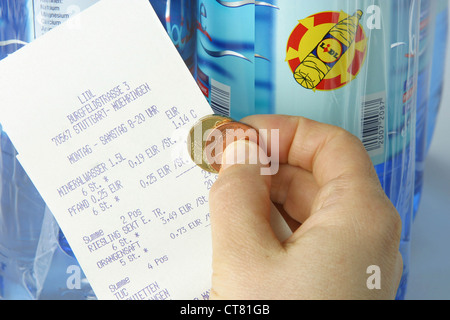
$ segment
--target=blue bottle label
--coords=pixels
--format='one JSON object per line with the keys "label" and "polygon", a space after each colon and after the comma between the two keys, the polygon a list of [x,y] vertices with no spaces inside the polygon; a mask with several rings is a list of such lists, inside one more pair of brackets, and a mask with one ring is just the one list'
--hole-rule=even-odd
{"label": "blue bottle label", "polygon": [[271,63],[273,68],[272,89],[271,93],[273,102],[267,112],[272,113],[299,115],[342,127],[361,138],[375,165],[380,164],[403,150],[404,146],[409,144],[412,134],[411,122],[415,110],[417,79],[418,1],[397,1],[393,2],[360,0],[354,3],[350,2],[320,1],[304,6],[297,2],[275,2],[279,9],[273,10],[275,34],[273,38],[274,58]]}
{"label": "blue bottle label", "polygon": [[33,0],[34,4],[34,11],[35,15],[34,19],[35,37],[37,38],[56,27],[60,25],[71,17],[82,11],[98,1],[99,0],[79,0],[75,1],[71,0],[60,0],[56,1],[42,0]]}
{"label": "blue bottle label", "polygon": [[351,16],[343,11],[328,11],[315,14],[301,20],[291,33],[287,43],[286,59],[297,83],[306,89],[328,91],[341,88],[356,78],[364,63],[367,51],[367,38],[360,22],[363,12],[359,10]]}
{"label": "blue bottle label", "polygon": [[197,0],[150,0],[154,10],[185,63],[193,75],[195,75],[196,69],[196,39],[197,23],[196,16]]}

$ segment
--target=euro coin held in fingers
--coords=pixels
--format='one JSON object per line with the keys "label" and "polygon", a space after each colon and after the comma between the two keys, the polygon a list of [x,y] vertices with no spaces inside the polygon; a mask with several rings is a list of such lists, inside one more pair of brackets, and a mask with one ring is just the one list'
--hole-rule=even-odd
{"label": "euro coin held in fingers", "polygon": [[238,140],[251,140],[259,144],[259,139],[255,130],[250,126],[240,122],[237,122],[228,117],[217,115],[211,115],[201,118],[191,129],[189,135],[189,152],[192,160],[200,167],[204,170],[213,173],[217,173],[221,170],[222,154],[226,147],[231,143]]}

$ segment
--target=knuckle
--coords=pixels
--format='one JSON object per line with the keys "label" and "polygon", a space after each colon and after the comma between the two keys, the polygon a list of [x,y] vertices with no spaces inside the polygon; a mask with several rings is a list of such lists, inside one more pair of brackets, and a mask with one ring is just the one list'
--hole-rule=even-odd
{"label": "knuckle", "polygon": [[387,199],[384,204],[385,205],[380,206],[377,210],[373,212],[374,219],[371,219],[372,224],[370,228],[372,234],[379,239],[383,239],[387,244],[393,244],[397,245],[400,241],[402,229],[402,221],[400,216],[394,206]]}

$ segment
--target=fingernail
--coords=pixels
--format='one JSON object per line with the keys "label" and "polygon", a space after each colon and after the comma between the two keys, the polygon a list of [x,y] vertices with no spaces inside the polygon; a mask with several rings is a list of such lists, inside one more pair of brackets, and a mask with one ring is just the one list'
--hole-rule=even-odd
{"label": "fingernail", "polygon": [[225,170],[230,167],[237,164],[268,164],[268,159],[264,151],[260,148],[258,144],[252,141],[246,140],[238,140],[228,145],[224,151],[222,156],[222,160],[221,171]]}

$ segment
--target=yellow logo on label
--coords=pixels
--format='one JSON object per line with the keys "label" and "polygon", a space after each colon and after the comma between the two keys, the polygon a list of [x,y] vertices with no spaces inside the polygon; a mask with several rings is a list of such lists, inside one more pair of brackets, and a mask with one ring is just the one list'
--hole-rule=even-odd
{"label": "yellow logo on label", "polygon": [[319,46],[317,50],[317,57],[325,63],[331,63],[335,62],[340,59],[340,58],[342,54],[342,47],[340,43],[340,42],[335,39],[329,38],[327,38],[322,41],[319,45]]}
{"label": "yellow logo on label", "polygon": [[292,32],[288,40],[286,60],[287,61],[296,81],[302,86],[307,89],[327,91],[340,88],[354,80],[364,64],[367,48],[367,39],[363,28],[360,23],[363,13],[359,10],[351,16],[343,12],[324,12],[313,15],[301,21]]}

